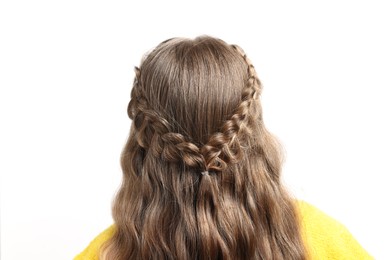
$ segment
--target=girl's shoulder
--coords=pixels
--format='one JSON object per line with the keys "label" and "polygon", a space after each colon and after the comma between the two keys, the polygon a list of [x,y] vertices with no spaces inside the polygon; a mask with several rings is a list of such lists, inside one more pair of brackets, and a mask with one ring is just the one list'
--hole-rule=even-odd
{"label": "girl's shoulder", "polygon": [[107,228],[95,237],[83,251],[74,258],[74,260],[97,260],[99,259],[98,255],[101,247],[105,241],[112,237],[116,229],[116,227],[114,223]]}
{"label": "girl's shoulder", "polygon": [[334,218],[325,213],[318,208],[304,201],[297,201],[298,213],[300,215],[302,235],[307,247],[308,252],[312,259],[374,259],[364,249],[345,226]]}

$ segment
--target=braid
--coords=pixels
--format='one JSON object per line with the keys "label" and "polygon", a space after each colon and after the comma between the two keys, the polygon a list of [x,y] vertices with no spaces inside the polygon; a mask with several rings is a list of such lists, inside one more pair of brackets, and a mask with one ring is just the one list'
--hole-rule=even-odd
{"label": "braid", "polygon": [[139,68],[135,67],[135,77],[133,87],[131,93],[131,99],[128,106],[128,115],[134,122],[135,129],[137,130],[136,137],[138,143],[141,147],[149,149],[153,156],[158,157],[166,161],[177,163],[180,162],[189,167],[194,167],[206,170],[222,171],[226,168],[228,164],[237,163],[242,157],[242,151],[239,138],[241,133],[250,133],[251,130],[248,123],[252,120],[250,111],[252,105],[258,97],[260,90],[260,82],[257,76],[253,65],[241,48],[236,45],[232,45],[233,49],[238,52],[248,66],[247,72],[248,78],[244,88],[241,94],[241,102],[230,119],[223,124],[220,131],[213,134],[205,145],[200,148],[195,144],[187,140],[182,134],[171,132],[171,126],[168,121],[161,116],[158,111],[151,110],[148,105],[148,101],[142,91],[141,72]]}
{"label": "braid", "polygon": [[200,152],[200,149],[194,144],[185,140],[184,136],[178,133],[166,133],[162,135],[155,133],[152,139],[151,144],[151,151],[153,155],[157,157],[160,156],[164,160],[172,162],[178,162],[183,161],[185,165],[198,168],[203,168],[205,164],[204,159]]}
{"label": "braid", "polygon": [[227,164],[231,163],[235,163],[239,161],[242,155],[242,150],[240,145],[239,134],[242,132],[250,133],[250,127],[246,126],[251,119],[250,108],[257,98],[259,94],[261,85],[253,65],[242,49],[236,45],[231,45],[233,49],[240,54],[248,66],[247,72],[248,74],[248,79],[241,95],[241,102],[240,104],[231,118],[225,122],[221,128],[221,132],[217,132],[211,136],[207,144],[202,147],[202,154],[204,155],[207,165],[207,169],[212,169],[220,171],[226,168]]}
{"label": "braid", "polygon": [[[168,121],[161,116],[157,111],[148,108],[148,102],[142,92],[142,84],[140,74],[140,69],[136,67],[135,72],[136,75],[131,93],[131,99],[128,106],[128,115],[134,122],[135,129],[137,130],[136,138],[139,145],[144,148],[149,148],[153,156],[158,157],[166,161],[177,163],[182,161],[186,165],[190,167],[204,168],[205,162],[198,146],[186,140],[182,134],[170,132],[171,126]],[[151,128],[154,133],[147,135],[148,128]]]}

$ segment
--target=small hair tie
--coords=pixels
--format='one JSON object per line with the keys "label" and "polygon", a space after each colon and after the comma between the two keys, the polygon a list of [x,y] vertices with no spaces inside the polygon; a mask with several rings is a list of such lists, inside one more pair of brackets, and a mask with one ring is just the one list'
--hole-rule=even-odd
{"label": "small hair tie", "polygon": [[202,175],[209,175],[209,173],[206,169],[206,171],[201,172]]}

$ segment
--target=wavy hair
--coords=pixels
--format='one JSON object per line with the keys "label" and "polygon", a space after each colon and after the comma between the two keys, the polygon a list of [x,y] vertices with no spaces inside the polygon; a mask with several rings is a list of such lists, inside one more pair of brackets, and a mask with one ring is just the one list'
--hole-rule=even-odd
{"label": "wavy hair", "polygon": [[242,49],[236,45],[229,45],[222,40],[207,36],[203,36],[193,39],[175,38],[164,41],[148,54],[137,68],[127,113],[132,121],[130,134],[121,156],[123,175],[122,183],[113,202],[112,213],[116,228],[113,236],[104,243],[99,259],[306,259],[306,253],[300,231],[298,214],[293,200],[281,183],[281,154],[279,144],[264,126],[260,101],[261,84],[256,74],[254,67]]}

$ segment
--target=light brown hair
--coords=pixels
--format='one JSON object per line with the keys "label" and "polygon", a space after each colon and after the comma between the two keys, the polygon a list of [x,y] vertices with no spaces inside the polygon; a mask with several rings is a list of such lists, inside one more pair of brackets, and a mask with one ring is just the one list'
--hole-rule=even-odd
{"label": "light brown hair", "polygon": [[100,255],[101,259],[295,259],[305,259],[305,248],[300,234],[299,221],[294,202],[281,183],[281,156],[279,144],[264,126],[259,98],[261,86],[253,65],[240,47],[209,36],[204,36],[193,39],[175,38],[163,42],[146,56],[137,69],[127,113],[132,120],[129,138],[122,152],[121,163],[123,171],[123,181],[113,203],[113,217],[116,228],[114,235],[104,245]]}

